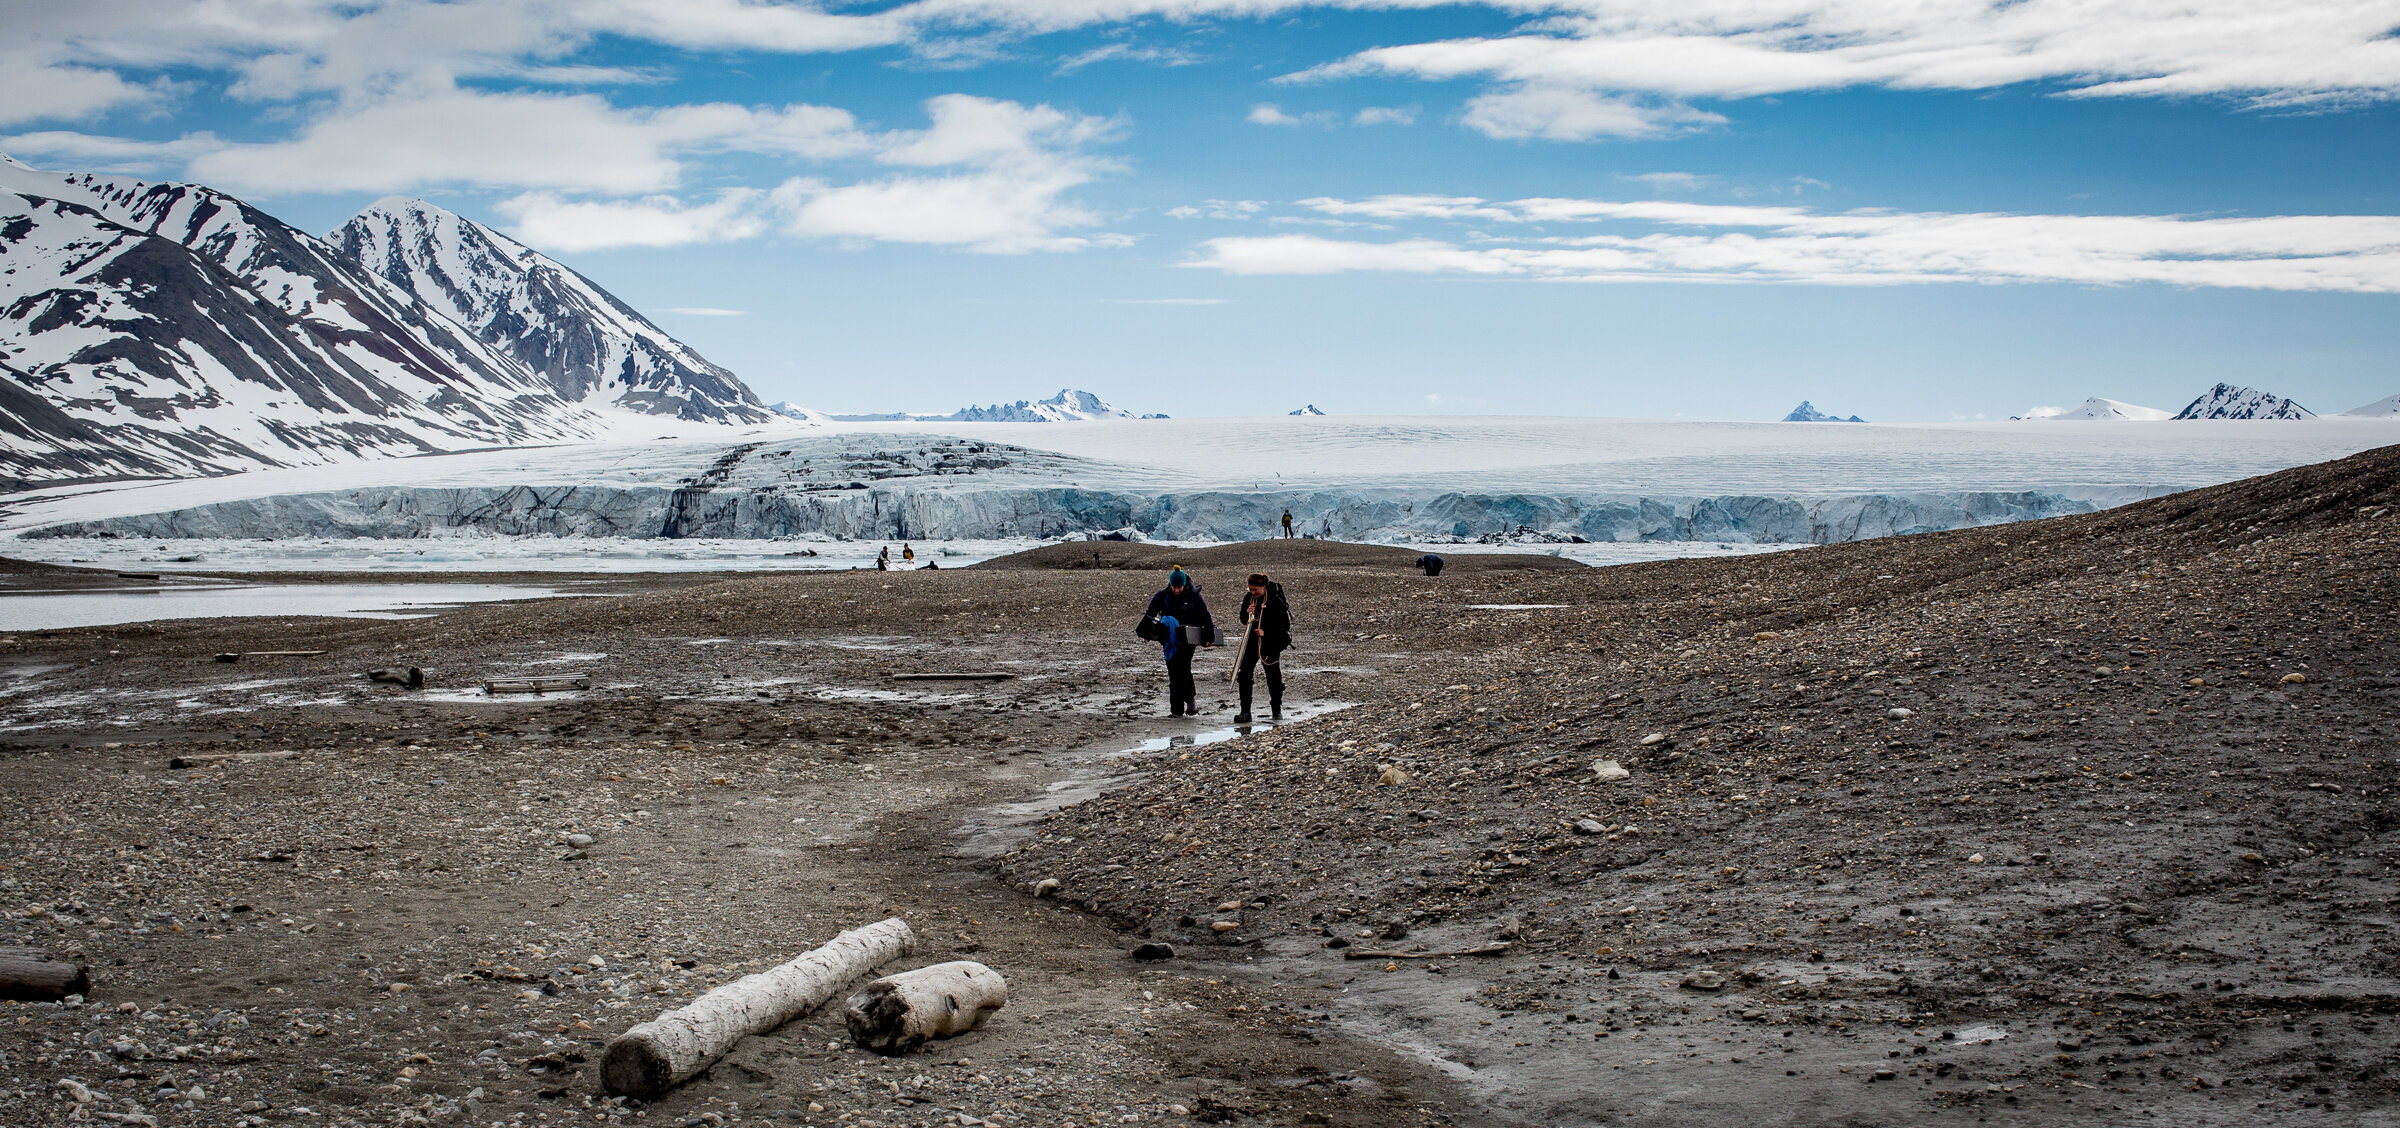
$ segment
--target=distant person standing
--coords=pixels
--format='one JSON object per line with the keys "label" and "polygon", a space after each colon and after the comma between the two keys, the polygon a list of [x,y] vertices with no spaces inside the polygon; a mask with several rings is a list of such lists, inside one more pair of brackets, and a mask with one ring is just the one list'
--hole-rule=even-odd
{"label": "distant person standing", "polygon": [[1278,660],[1290,644],[1291,617],[1283,589],[1263,574],[1251,574],[1239,620],[1247,626],[1237,668],[1240,702],[1236,723],[1248,723],[1252,721],[1253,671],[1263,664],[1270,703],[1270,718],[1282,720],[1283,681]]}
{"label": "distant person standing", "polygon": [[890,553],[888,545],[884,545],[881,549],[876,560],[876,567],[878,571],[889,570],[890,566]]}
{"label": "distant person standing", "polygon": [[1198,586],[1179,565],[1170,571],[1167,586],[1153,596],[1137,629],[1137,636],[1160,643],[1169,679],[1171,716],[1198,715],[1197,693],[1191,666],[1196,647],[1214,645],[1214,622]]}
{"label": "distant person standing", "polygon": [[916,556],[911,545],[904,541],[902,557],[903,561],[911,563],[915,560]]}
{"label": "distant person standing", "polygon": [[1440,575],[1444,562],[1441,556],[1429,553],[1421,556],[1414,564],[1423,570],[1425,575],[1429,577],[1435,577]]}
{"label": "distant person standing", "polygon": [[1282,512],[1281,522],[1282,536],[1285,539],[1292,539],[1294,530],[1294,520],[1290,511],[1287,509]]}

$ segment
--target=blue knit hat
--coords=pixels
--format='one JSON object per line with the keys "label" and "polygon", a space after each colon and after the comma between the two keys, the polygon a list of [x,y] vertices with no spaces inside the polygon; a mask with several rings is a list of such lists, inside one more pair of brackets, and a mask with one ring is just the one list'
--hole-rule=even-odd
{"label": "blue knit hat", "polygon": [[1189,587],[1189,576],[1178,566],[1172,569],[1168,581],[1168,587]]}

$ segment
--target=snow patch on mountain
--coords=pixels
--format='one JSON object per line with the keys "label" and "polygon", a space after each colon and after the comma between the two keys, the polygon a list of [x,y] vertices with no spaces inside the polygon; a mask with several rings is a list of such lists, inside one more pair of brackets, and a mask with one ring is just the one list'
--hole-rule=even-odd
{"label": "snow patch on mountain", "polygon": [[1861,423],[1867,422],[1855,414],[1846,418],[1828,414],[1817,409],[1808,401],[1804,400],[1790,413],[1784,417],[1784,422],[1842,422]]}
{"label": "snow patch on mountain", "polygon": [[327,238],[349,261],[377,274],[543,377],[564,400],[687,419],[737,423],[763,422],[771,417],[766,405],[732,373],[712,363],[580,273],[494,230],[419,199],[388,196],[365,209]]}
{"label": "snow patch on mountain", "polygon": [[2199,397],[2173,417],[2178,420],[2234,419],[2239,420],[2300,420],[2314,418],[2315,414],[2291,399],[2277,396],[2257,389],[2220,382]]}
{"label": "snow patch on mountain", "polygon": [[1324,416],[1328,414],[1312,403],[1306,405],[1302,408],[1287,413],[1293,416]]}
{"label": "snow patch on mountain", "polygon": [[2077,408],[2037,407],[2011,419],[2017,420],[2077,420],[2149,421],[2174,419],[2175,413],[2161,409],[2146,407],[2100,397],[2090,397]]}

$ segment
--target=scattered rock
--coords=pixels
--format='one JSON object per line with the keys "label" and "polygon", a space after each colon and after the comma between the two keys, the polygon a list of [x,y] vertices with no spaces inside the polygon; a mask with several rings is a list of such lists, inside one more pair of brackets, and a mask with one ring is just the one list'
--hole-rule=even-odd
{"label": "scattered rock", "polygon": [[1699,991],[1720,991],[1726,984],[1726,977],[1717,971],[1704,969],[1693,973],[1682,980],[1680,985],[1687,989]]}
{"label": "scattered rock", "polygon": [[1619,782],[1629,779],[1632,773],[1615,760],[1601,760],[1593,766],[1595,782]]}
{"label": "scattered rock", "polygon": [[1146,942],[1135,947],[1131,953],[1131,958],[1137,961],[1148,962],[1174,959],[1176,955],[1175,949],[1170,944],[1158,942]]}
{"label": "scattered rock", "polygon": [[1594,819],[1586,818],[1575,821],[1574,828],[1576,833],[1586,835],[1600,835],[1606,833],[1607,829],[1606,825]]}
{"label": "scattered rock", "polygon": [[1052,897],[1058,894],[1062,887],[1062,883],[1057,878],[1044,878],[1034,884],[1032,891],[1036,897],[1046,898]]}
{"label": "scattered rock", "polygon": [[1383,763],[1379,766],[1378,785],[1393,786],[1403,785],[1411,781],[1413,777],[1406,771],[1394,765]]}

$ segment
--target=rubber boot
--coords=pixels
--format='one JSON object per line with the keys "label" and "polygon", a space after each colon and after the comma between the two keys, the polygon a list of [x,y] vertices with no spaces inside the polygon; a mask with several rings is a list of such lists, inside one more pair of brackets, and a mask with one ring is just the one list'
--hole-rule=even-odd
{"label": "rubber boot", "polygon": [[1251,685],[1244,683],[1239,686],[1240,709],[1233,721],[1237,724],[1247,724],[1252,722],[1252,708],[1253,690]]}
{"label": "rubber boot", "polygon": [[1283,711],[1280,696],[1270,698],[1270,716],[1272,720],[1280,721],[1283,717]]}

